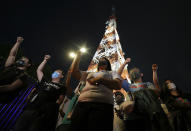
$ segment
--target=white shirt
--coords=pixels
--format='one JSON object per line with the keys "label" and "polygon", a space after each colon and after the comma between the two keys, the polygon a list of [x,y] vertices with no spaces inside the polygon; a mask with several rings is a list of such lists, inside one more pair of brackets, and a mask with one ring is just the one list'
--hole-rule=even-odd
{"label": "white shirt", "polygon": [[[109,88],[104,85],[98,84],[100,85],[92,85],[88,82],[86,80],[86,84],[85,86],[81,92],[81,93],[78,99],[79,102],[98,102],[112,104],[113,106],[113,90]],[[104,77],[104,78],[112,80],[117,79],[121,79],[121,78],[116,72],[110,71],[100,71],[98,72],[93,72],[88,74],[87,79],[89,78],[99,76],[97,75]]]}

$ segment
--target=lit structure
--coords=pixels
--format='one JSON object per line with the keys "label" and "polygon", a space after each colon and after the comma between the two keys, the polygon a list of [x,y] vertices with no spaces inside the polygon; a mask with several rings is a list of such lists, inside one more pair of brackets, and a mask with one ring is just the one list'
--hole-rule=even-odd
{"label": "lit structure", "polygon": [[[110,60],[111,66],[113,71],[117,71],[121,65],[122,64],[125,62],[124,55],[123,51],[122,50],[118,33],[117,34],[116,18],[113,14],[108,21],[106,23],[106,30],[104,35],[101,41],[99,46],[98,47],[88,68],[88,71],[93,72],[95,72],[97,68],[97,64],[100,58],[105,57]],[[126,66],[123,72],[122,76],[124,79],[128,79],[127,74],[127,69]]]}
{"label": "lit structure", "polygon": [[[88,71],[91,72],[96,72],[97,70],[97,65],[100,58],[105,57],[110,60],[111,66],[113,71],[117,71],[121,65],[122,64],[125,62],[124,54],[121,46],[119,36],[117,32],[116,18],[114,13],[106,23],[106,29],[103,37],[98,47],[88,68]],[[77,102],[77,96],[75,95],[70,102],[67,107],[65,106],[66,107],[62,110],[65,112],[65,116],[62,121],[62,124],[70,124],[70,119],[69,119],[75,107],[75,105]],[[116,126],[120,121],[122,124],[122,120],[121,120],[117,118],[115,113],[114,118],[114,131],[118,131],[118,127]],[[122,76],[123,78],[128,80],[130,83],[130,81],[127,75],[127,66],[126,66],[123,71]],[[117,90],[120,91],[125,96],[127,95],[125,91],[122,88],[121,90]]]}

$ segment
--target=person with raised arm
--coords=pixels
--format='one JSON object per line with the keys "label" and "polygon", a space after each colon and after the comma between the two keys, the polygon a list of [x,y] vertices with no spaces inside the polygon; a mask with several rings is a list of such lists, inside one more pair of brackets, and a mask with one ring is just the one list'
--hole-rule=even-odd
{"label": "person with raised arm", "polygon": [[71,125],[72,131],[80,130],[87,131],[112,131],[113,129],[113,92],[114,88],[116,90],[121,89],[121,77],[115,72],[111,71],[111,66],[109,60],[105,58],[101,58],[98,63],[97,72],[89,72],[91,73],[80,71],[79,66],[81,54],[82,53],[78,52],[76,57],[73,62],[72,65],[71,72],[72,70],[72,76],[78,80],[80,80],[83,76],[84,75],[88,73],[85,86],[80,93],[80,95],[78,99],[78,102],[75,108],[71,117]]}
{"label": "person with raised arm", "polygon": [[157,72],[158,68],[158,65],[157,64],[153,64],[152,66],[153,74],[153,82],[155,86],[158,90],[159,92],[161,90],[159,84]]}
{"label": "person with raised arm", "polygon": [[[131,94],[129,100],[128,100],[124,102],[119,105],[119,111],[124,115],[122,116],[126,116],[125,123],[125,130],[130,131],[135,131],[140,129],[144,131],[150,130],[154,127],[155,128],[157,128],[157,126],[162,127],[158,130],[160,131],[164,131],[162,130],[170,131],[172,130],[169,123],[167,118],[161,106],[161,102],[159,99],[159,89],[157,75],[156,70],[157,72],[157,68],[154,64],[154,66],[152,66],[154,83],[156,86],[149,82],[143,82],[143,72],[142,74],[139,68],[134,68],[130,70],[129,77],[132,83],[131,84],[126,81],[123,81],[127,83],[122,85],[122,88],[126,90],[128,94],[130,93]],[[122,67],[126,67],[123,64]],[[119,74],[122,71],[118,71]],[[119,69],[122,70],[122,69],[123,68]]]}
{"label": "person with raised arm", "polygon": [[44,59],[37,69],[37,77],[39,82],[38,84],[33,90],[28,101],[28,106],[27,104],[26,108],[21,116],[17,122],[15,127],[15,131],[20,131],[37,130],[42,130],[51,131],[55,130],[56,126],[57,118],[58,118],[59,106],[62,102],[66,94],[66,91],[70,96],[71,92],[70,87],[67,87],[63,85],[61,80],[64,76],[63,75],[63,71],[59,69],[58,69],[53,72],[51,77],[52,77],[51,81],[47,81],[44,77],[44,75],[43,70],[46,64],[51,57],[50,55],[46,55],[45,54]]}
{"label": "person with raised arm", "polygon": [[10,103],[19,93],[22,89],[27,87],[28,83],[27,80],[27,76],[26,71],[31,65],[31,60],[28,58],[24,56],[23,56],[19,59],[16,61],[15,61],[17,53],[21,43],[24,41],[23,37],[17,37],[17,40],[15,44],[11,50],[7,59],[5,63],[3,71],[0,74],[0,103]]}

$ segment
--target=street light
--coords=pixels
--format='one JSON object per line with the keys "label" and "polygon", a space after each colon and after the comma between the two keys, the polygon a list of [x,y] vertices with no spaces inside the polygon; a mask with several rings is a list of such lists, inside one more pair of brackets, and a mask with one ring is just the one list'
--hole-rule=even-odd
{"label": "street light", "polygon": [[83,47],[79,50],[83,53],[84,53],[88,50],[87,49]]}
{"label": "street light", "polygon": [[68,55],[72,58],[76,57],[76,54],[73,52],[72,52]]}

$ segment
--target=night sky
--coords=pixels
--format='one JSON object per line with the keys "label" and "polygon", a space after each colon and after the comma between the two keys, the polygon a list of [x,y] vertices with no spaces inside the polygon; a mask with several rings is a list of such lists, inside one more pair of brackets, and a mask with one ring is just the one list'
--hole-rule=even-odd
{"label": "night sky", "polygon": [[34,62],[38,63],[42,61],[45,54],[50,54],[52,58],[49,63],[52,69],[61,68],[66,72],[73,60],[68,57],[68,53],[73,50],[78,50],[78,47],[85,46],[89,49],[88,54],[84,55],[80,65],[81,69],[86,70],[103,36],[105,29],[105,23],[111,14],[111,8],[114,3],[116,8],[117,28],[119,34],[122,47],[126,57],[131,57],[132,61],[129,66],[129,68],[135,67],[135,66],[140,68],[144,74],[144,81],[152,81],[152,71],[151,67],[155,62],[159,67],[159,79],[169,78],[174,80],[178,87],[185,91],[191,92],[190,81],[191,66],[190,59],[191,55],[190,46],[190,9],[189,5],[186,1],[152,0],[148,1],[144,0],[134,0],[108,1],[94,0],[84,1],[80,0],[47,1],[25,1],[19,0],[15,1],[0,2],[0,44],[14,44],[17,36],[23,36],[25,40],[21,47],[25,55],[31,58]]}

